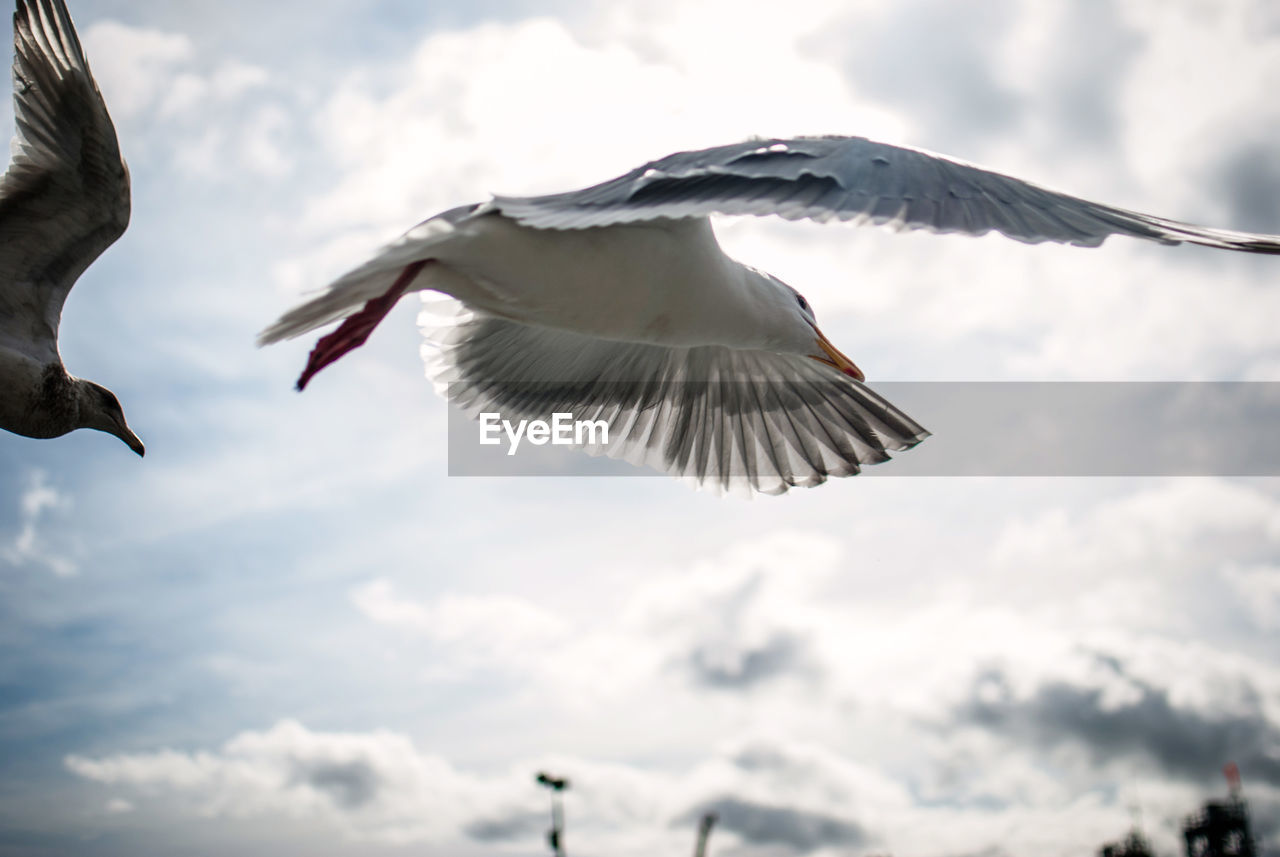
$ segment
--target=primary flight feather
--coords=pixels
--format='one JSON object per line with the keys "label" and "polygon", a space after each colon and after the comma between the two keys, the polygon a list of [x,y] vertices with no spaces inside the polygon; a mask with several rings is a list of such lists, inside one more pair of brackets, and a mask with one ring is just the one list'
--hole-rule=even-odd
{"label": "primary flight feather", "polygon": [[79,428],[97,429],[118,437],[140,456],[145,446],[129,428],[117,398],[103,386],[67,374],[56,345],[61,312],[69,291],[83,271],[126,230],[130,213],[129,173],[120,155],[115,130],[90,70],[64,0],[18,0],[14,21],[13,77],[16,130],[12,160],[0,183],[0,428],[34,438],[57,437]]}
{"label": "primary flight feather", "polygon": [[1206,228],[1087,201],[943,156],[852,136],[753,141],[666,156],[592,188],[535,197],[504,197],[450,210],[423,222],[261,332],[260,345],[290,338],[343,318],[341,326],[318,341],[296,386],[302,390],[317,372],[363,342],[398,299],[409,291],[436,290],[461,301],[467,312],[435,337],[429,371],[441,389],[468,412],[495,411],[510,419],[548,419],[556,411],[610,422],[611,438],[587,450],[650,465],[709,487],[774,493],[854,473],[928,437],[926,430],[865,386],[862,372],[820,333],[808,301],[779,279],[728,258],[715,241],[709,215],[777,215],[788,219],[839,220],[975,235],[995,231],[1028,244],[1048,241],[1092,247],[1115,235],[1259,253],[1280,253],[1280,237]]}

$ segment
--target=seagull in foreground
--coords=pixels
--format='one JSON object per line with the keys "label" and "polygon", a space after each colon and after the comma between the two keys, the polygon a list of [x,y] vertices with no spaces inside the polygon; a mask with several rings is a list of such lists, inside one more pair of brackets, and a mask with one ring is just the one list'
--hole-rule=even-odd
{"label": "seagull in foreground", "polygon": [[118,437],[141,457],[144,445],[129,428],[117,398],[103,386],[67,374],[56,346],[59,322],[66,296],[81,273],[126,230],[130,214],[129,175],[118,148],[115,131],[63,0],[18,0],[14,20],[15,52],[13,70],[17,134],[13,144],[13,159],[0,182],[0,428],[28,437],[53,438],[80,428],[97,429]]}
{"label": "seagull in foreground", "polygon": [[780,280],[725,256],[710,229],[709,215],[779,215],[785,219],[837,220],[978,236],[994,230],[1019,241],[1098,246],[1110,234],[1260,253],[1280,253],[1280,237],[1205,228],[1079,199],[941,155],[852,136],[757,140],[671,155],[584,190],[532,197],[504,197],[445,211],[416,226],[259,334],[259,345],[292,338],[341,318],[341,326],[318,341],[296,386],[301,391],[317,372],[361,344],[400,298],[409,291],[437,290],[461,302],[464,311],[423,350],[435,385],[467,413],[497,412],[505,419],[550,419],[557,411],[610,424],[609,441],[582,444],[589,452],[643,463],[710,488],[776,493],[855,473],[923,440],[929,432],[864,385],[864,374],[821,333],[806,298]]}

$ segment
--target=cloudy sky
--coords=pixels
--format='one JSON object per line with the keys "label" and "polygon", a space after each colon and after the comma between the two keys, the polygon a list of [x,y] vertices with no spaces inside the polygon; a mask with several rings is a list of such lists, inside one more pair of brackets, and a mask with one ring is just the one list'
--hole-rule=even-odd
{"label": "cloudy sky", "polygon": [[[81,280],[64,311],[61,352],[70,371],[113,388],[149,451],[141,462],[113,437],[88,431],[46,442],[0,437],[0,854],[531,855],[545,853],[547,795],[532,782],[539,769],[569,776],[567,846],[574,855],[688,854],[700,813],[719,811],[711,854],[959,857],[1087,854],[1139,822],[1162,855],[1176,854],[1180,818],[1222,788],[1221,764],[1237,761],[1263,837],[1280,842],[1280,483],[1250,478],[972,478],[860,477],[750,502],[701,494],[667,478],[448,478],[446,407],[422,377],[416,301],[406,299],[365,347],[294,394],[309,341],[255,350],[252,336],[279,312],[421,218],[490,193],[540,193],[593,183],[665,153],[761,136],[852,133],[938,150],[1099,200],[1212,225],[1280,233],[1280,12],[1267,0],[906,2],[669,0],[523,2],[72,0],[72,9],[132,169],[132,227]],[[1096,251],[742,219],[718,225],[726,249],[803,290],[831,338],[876,381],[1280,381],[1280,291],[1275,260],[1114,240]]]}

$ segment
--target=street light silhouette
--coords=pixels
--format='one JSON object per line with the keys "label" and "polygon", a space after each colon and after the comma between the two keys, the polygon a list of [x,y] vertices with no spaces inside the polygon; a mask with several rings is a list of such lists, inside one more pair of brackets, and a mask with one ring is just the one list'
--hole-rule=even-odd
{"label": "street light silhouette", "polygon": [[712,829],[718,818],[716,812],[707,812],[702,815],[700,820],[695,848],[694,857],[705,857],[707,842]]}
{"label": "street light silhouette", "polygon": [[548,842],[555,857],[564,857],[563,842],[563,828],[564,820],[560,794],[569,787],[568,779],[553,776],[545,772],[539,772],[536,777],[536,782],[551,789],[551,809],[552,827],[548,834]]}

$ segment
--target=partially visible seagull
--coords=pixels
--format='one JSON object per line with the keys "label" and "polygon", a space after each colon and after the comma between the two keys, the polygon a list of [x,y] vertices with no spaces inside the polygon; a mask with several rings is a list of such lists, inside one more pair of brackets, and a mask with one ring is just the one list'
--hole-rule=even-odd
{"label": "partially visible seagull", "polygon": [[709,488],[777,493],[854,473],[928,437],[925,429],[863,385],[863,373],[821,334],[807,300],[779,279],[726,257],[713,237],[709,215],[778,215],[786,219],[841,220],[978,236],[994,230],[1019,241],[1098,246],[1111,234],[1259,253],[1280,253],[1280,237],[1205,228],[1083,200],[940,155],[851,136],[759,140],[671,155],[584,190],[526,198],[497,196],[484,203],[456,208],[426,220],[260,333],[259,345],[294,337],[341,318],[344,323],[318,341],[296,386],[301,390],[316,373],[362,343],[401,296],[412,290],[437,290],[460,301],[466,311],[437,340],[428,365],[436,385],[468,413],[497,412],[505,419],[550,419],[555,412],[610,423],[609,443],[583,443],[587,450],[650,465]]}
{"label": "partially visible seagull", "polygon": [[63,0],[18,0],[14,20],[15,53],[13,67],[16,127],[12,161],[0,182],[0,428],[28,437],[53,438],[83,427],[116,435],[141,457],[145,446],[129,428],[117,397],[103,386],[67,374],[56,346],[60,316],[68,293],[81,273],[125,231],[130,215],[129,175],[118,148],[115,131]]}

